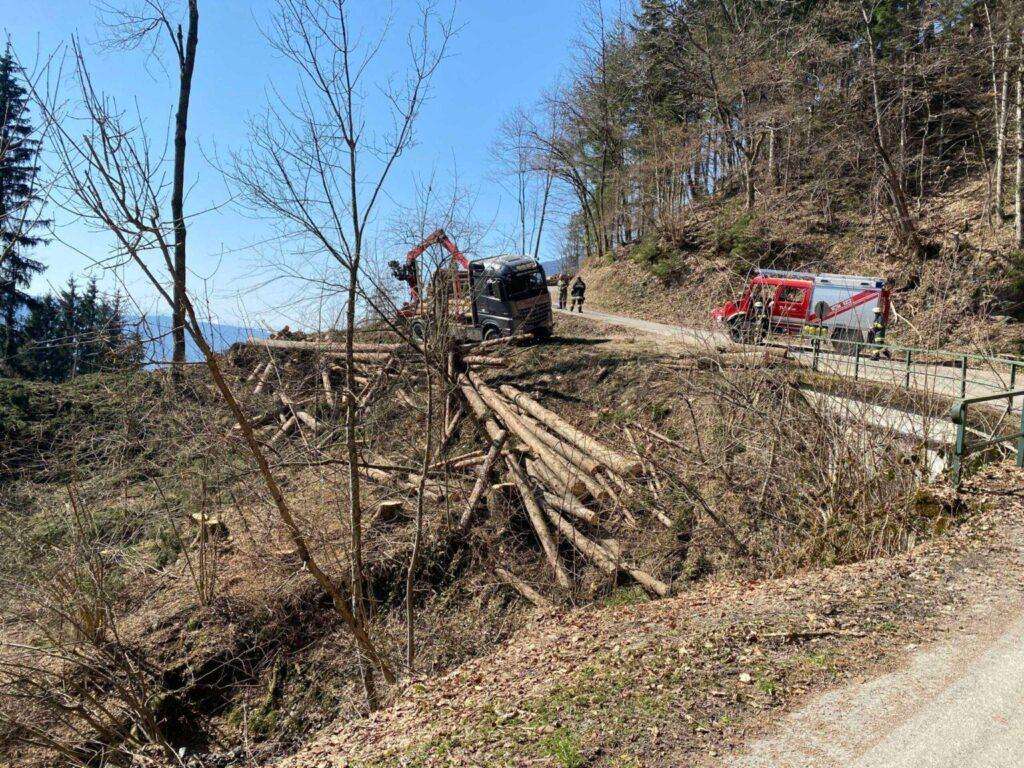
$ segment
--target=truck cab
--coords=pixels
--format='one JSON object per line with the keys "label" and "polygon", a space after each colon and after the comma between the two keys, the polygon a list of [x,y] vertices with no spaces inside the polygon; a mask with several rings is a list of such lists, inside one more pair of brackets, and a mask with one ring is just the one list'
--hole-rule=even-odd
{"label": "truck cab", "polygon": [[471,306],[473,334],[485,339],[521,333],[529,333],[541,337],[550,336],[553,324],[551,302],[544,270],[536,260],[525,256],[505,255],[470,261],[469,266],[469,283],[472,300]]}

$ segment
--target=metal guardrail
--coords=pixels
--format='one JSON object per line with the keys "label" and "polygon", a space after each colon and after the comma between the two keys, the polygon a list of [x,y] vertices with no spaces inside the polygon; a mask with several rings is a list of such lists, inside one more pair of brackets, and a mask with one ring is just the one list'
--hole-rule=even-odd
{"label": "metal guardrail", "polygon": [[[1015,442],[1017,467],[1024,467],[1024,389],[1015,389],[1024,369],[1024,359],[955,352],[947,350],[907,347],[850,340],[836,340],[815,336],[806,350],[812,354],[811,369],[818,372],[826,363],[832,373],[851,375],[854,380],[868,380],[890,384],[958,399],[949,412],[949,419],[958,428],[952,459],[951,478],[955,487],[960,487],[965,460],[971,455],[1000,444]],[[967,423],[968,410],[974,405],[1006,401],[1005,414],[1010,415],[1015,409],[1015,400],[1020,403],[1019,431],[968,441],[970,429]]]}
{"label": "metal guardrail", "polygon": [[1024,467],[1024,409],[1022,409],[1018,432],[1012,434],[996,436],[968,443],[966,438],[967,428],[967,415],[969,406],[994,401],[1005,398],[1011,403],[1015,397],[1024,397],[1024,389],[1019,389],[962,399],[951,408],[949,414],[950,419],[957,427],[957,432],[952,465],[952,479],[955,487],[959,487],[962,479],[963,462],[966,457],[987,447],[1011,441],[1016,441],[1016,467]]}
{"label": "metal guardrail", "polygon": [[[936,383],[942,383],[946,391],[935,393],[965,399],[970,392],[999,393],[1013,391],[1024,368],[1024,359],[955,352],[949,350],[918,348],[850,340],[834,340],[813,336],[808,347],[802,347],[812,354],[812,370],[820,371],[824,359],[831,361],[834,367],[852,369],[852,378],[880,380],[878,376],[871,376],[872,369],[890,374],[890,383],[899,384],[905,389],[937,390]],[[1015,395],[1007,398],[1007,413],[1013,411]],[[916,385],[923,378],[923,386]],[[898,382],[894,375],[900,373]]]}

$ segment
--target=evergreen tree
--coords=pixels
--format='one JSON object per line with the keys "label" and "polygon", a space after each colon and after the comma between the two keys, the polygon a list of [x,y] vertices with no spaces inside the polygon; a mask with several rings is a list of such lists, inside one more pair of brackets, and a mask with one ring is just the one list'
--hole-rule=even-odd
{"label": "evergreen tree", "polygon": [[639,70],[639,88],[642,100],[651,116],[657,120],[671,120],[676,116],[679,106],[678,92],[679,88],[678,61],[681,52],[676,42],[676,32],[673,26],[673,5],[667,0],[640,0],[633,27],[635,38],[635,49]]}
{"label": "evergreen tree", "polygon": [[143,362],[143,344],[137,332],[128,328],[123,317],[121,296],[117,293],[111,298],[101,294],[94,278],[83,291],[73,278],[58,295],[49,295],[33,301],[25,326],[26,341],[18,352],[18,371],[27,378],[59,382],[87,373],[141,368]]}
{"label": "evergreen tree", "polygon": [[28,257],[26,252],[43,241],[32,232],[47,223],[39,217],[39,196],[34,185],[39,168],[36,162],[39,150],[39,141],[33,137],[34,130],[28,119],[28,101],[26,87],[21,83],[22,75],[9,43],[0,61],[0,316],[3,350],[6,360],[12,359],[20,340],[19,312],[32,305],[33,299],[26,291],[34,275],[43,271],[43,264]]}

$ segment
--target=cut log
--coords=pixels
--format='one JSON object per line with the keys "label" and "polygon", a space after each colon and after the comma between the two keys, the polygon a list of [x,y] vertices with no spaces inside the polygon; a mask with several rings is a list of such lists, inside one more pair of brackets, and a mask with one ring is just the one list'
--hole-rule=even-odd
{"label": "cut log", "polygon": [[[249,420],[249,425],[254,430],[269,424],[275,420],[280,412],[281,407],[276,407],[260,415]],[[241,431],[241,427],[238,423],[232,427],[232,431]]]}
{"label": "cut log", "polygon": [[576,447],[562,440],[556,435],[547,430],[541,423],[524,411],[519,411],[517,415],[532,428],[539,438],[563,458],[571,464],[579,467],[588,474],[593,475],[601,469],[602,465],[596,461],[588,454]]}
{"label": "cut log", "polygon": [[460,388],[476,419],[486,431],[492,441],[504,431],[493,419],[487,406],[464,376],[460,376],[459,381]]}
{"label": "cut log", "polygon": [[246,378],[244,381],[244,385],[247,386],[254,383],[257,379],[263,370],[265,366],[262,362],[259,362],[250,374]]}
{"label": "cut log", "polygon": [[197,527],[204,536],[208,536],[212,538],[225,539],[228,537],[228,528],[217,516],[198,512],[193,512],[188,515],[189,521]]}
{"label": "cut log", "polygon": [[577,498],[567,495],[560,496],[554,493],[544,493],[544,501],[549,507],[570,515],[589,524],[598,524],[598,514],[584,506]]}
{"label": "cut log", "polygon": [[274,368],[274,362],[270,361],[265,366],[259,378],[253,391],[254,396],[262,393],[268,382],[270,375]]}
{"label": "cut log", "polygon": [[514,498],[517,494],[516,485],[510,482],[498,482],[490,485],[486,492],[486,502],[488,510],[493,514],[503,509],[508,509],[514,502]]}
{"label": "cut log", "polygon": [[376,512],[372,520],[371,525],[389,524],[400,517],[404,517],[404,505],[402,501],[398,500],[383,500],[377,504]]}
{"label": "cut log", "polygon": [[552,603],[531,587],[512,573],[503,568],[496,566],[494,572],[501,580],[510,586],[523,597],[540,609],[545,610],[551,610],[554,606]]}
{"label": "cut log", "polygon": [[275,434],[270,439],[267,446],[272,447],[284,437],[296,426],[297,420],[296,416],[292,415],[287,418]]}
{"label": "cut log", "polygon": [[431,465],[430,472],[437,472],[446,469],[455,470],[477,465],[483,462],[487,452],[481,450],[477,450],[466,454],[441,461]]}
{"label": "cut log", "polygon": [[497,368],[507,367],[507,361],[503,358],[495,356],[475,355],[471,355],[463,358],[463,362],[466,366],[473,367],[499,367]]}
{"label": "cut log", "polygon": [[604,573],[613,576],[618,570],[614,558],[605,550],[587,538],[567,520],[554,510],[546,507],[545,512],[556,528],[574,547]]}
{"label": "cut log", "polygon": [[336,402],[330,378],[329,372],[326,368],[322,368],[320,372],[322,385],[324,390],[326,402],[332,410],[336,407]]}
{"label": "cut log", "polygon": [[305,411],[300,410],[295,413],[296,417],[304,424],[315,434],[319,427],[319,423],[315,418]]}
{"label": "cut log", "polygon": [[642,570],[622,562],[618,554],[609,551],[580,533],[571,523],[550,508],[546,508],[547,514],[557,528],[575,547],[604,573],[612,575],[618,570],[624,571],[647,591],[659,597],[667,596],[670,591],[669,586]]}
{"label": "cut log", "polygon": [[487,340],[479,342],[466,342],[461,345],[463,350],[478,353],[482,351],[505,346],[510,345],[516,342],[528,340],[530,337],[526,334],[516,334],[516,335]]}
{"label": "cut log", "polygon": [[570,580],[560,561],[556,545],[547,526],[543,512],[521,471],[514,459],[506,456],[506,463],[509,473],[519,492],[531,523],[559,585],[565,588],[570,587]]}
{"label": "cut log", "polygon": [[497,438],[493,440],[479,472],[475,483],[466,506],[459,520],[458,529],[464,535],[472,524],[473,518],[480,503],[481,499],[489,484],[489,480],[494,464],[498,459],[507,437],[507,432],[502,432]]}
{"label": "cut log", "polygon": [[447,448],[456,434],[460,424],[465,414],[464,408],[459,404],[454,413],[446,426],[444,435],[437,451],[442,454]]}
{"label": "cut log", "polygon": [[[345,342],[274,339],[250,339],[246,344],[259,348],[322,352],[344,353],[346,349]],[[375,343],[353,343],[353,350],[360,352],[368,352],[388,354],[400,348],[401,344]]]}
{"label": "cut log", "polygon": [[544,443],[536,434],[495,391],[489,387],[477,376],[470,371],[469,378],[485,403],[523,443],[527,445],[532,453],[546,465],[564,483],[564,489],[578,496],[589,490],[580,470],[569,464]]}
{"label": "cut log", "polygon": [[636,475],[641,469],[640,461],[631,460],[608,447],[576,428],[532,398],[509,385],[503,385],[499,390],[518,407],[527,412],[542,424],[565,440],[589,454],[594,460],[622,475],[629,477]]}
{"label": "cut log", "polygon": [[[366,363],[381,364],[386,362],[391,358],[393,353],[389,352],[353,352],[352,359],[355,364]],[[332,358],[337,359],[347,360],[347,355],[343,352],[330,352],[325,353]]]}

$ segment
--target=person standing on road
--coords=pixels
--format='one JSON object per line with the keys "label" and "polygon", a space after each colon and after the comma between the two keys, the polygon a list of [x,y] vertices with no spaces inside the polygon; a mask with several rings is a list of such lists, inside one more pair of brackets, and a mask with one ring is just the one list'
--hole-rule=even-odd
{"label": "person standing on road", "polygon": [[564,272],[560,274],[557,284],[558,288],[558,308],[562,310],[566,309],[569,284],[568,276]]}
{"label": "person standing on road", "polygon": [[572,302],[570,308],[570,313],[578,307],[580,315],[583,311],[583,305],[585,300],[586,284],[581,276],[577,276],[571,288]]}

